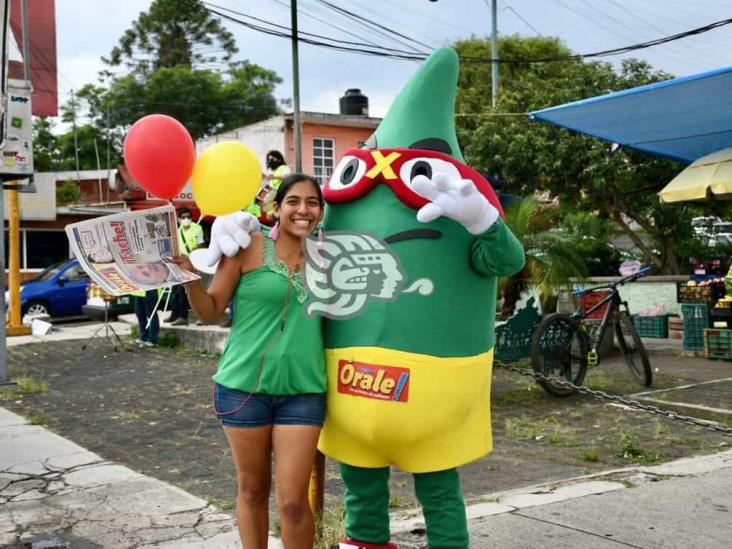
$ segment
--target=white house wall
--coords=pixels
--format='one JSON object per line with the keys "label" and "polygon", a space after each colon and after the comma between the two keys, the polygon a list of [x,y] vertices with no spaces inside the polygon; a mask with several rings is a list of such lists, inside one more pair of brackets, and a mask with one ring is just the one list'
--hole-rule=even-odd
{"label": "white house wall", "polygon": [[275,149],[285,153],[284,116],[276,116],[266,120],[211,137],[199,140],[196,144],[196,149],[198,154],[217,142],[230,140],[239,141],[254,151],[264,172],[266,153],[270,150]]}

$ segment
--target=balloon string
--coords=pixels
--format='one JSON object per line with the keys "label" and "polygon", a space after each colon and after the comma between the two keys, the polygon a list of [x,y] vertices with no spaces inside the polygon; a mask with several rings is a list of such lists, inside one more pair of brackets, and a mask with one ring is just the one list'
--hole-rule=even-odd
{"label": "balloon string", "polygon": [[[165,292],[160,292],[156,303],[152,313],[150,317],[148,319],[146,327],[146,330],[149,329],[153,317],[157,315],[158,308],[163,296]],[[166,302],[166,309],[167,307],[167,300]]]}

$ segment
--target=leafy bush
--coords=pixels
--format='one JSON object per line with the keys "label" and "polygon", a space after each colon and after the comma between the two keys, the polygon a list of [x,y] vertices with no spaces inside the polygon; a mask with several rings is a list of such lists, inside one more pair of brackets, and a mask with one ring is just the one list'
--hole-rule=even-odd
{"label": "leafy bush", "polygon": [[65,181],[56,187],[56,199],[58,204],[70,204],[79,202],[80,198],[80,191],[76,182],[74,181]]}

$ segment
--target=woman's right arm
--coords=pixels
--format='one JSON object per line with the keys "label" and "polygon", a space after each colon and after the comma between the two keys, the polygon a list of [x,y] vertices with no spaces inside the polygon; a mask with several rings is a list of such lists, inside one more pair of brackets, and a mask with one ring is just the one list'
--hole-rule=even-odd
{"label": "woman's right arm", "polygon": [[[241,276],[242,265],[248,250],[240,250],[236,256],[230,258],[225,256],[221,258],[212,282],[208,289],[204,288],[200,279],[184,285],[187,297],[191,307],[202,322],[207,323],[215,322],[224,313],[228,303],[233,295]],[[174,262],[184,269],[195,271],[188,257],[184,256],[174,257]]]}

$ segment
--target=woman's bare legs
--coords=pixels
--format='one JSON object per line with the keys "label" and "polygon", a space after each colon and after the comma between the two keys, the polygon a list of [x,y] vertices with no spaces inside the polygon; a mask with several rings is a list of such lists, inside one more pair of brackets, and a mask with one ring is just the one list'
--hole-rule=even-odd
{"label": "woman's bare legs", "polygon": [[237,473],[237,522],[242,545],[248,549],[266,549],[269,531],[268,505],[271,483],[271,446],[272,426],[251,428],[223,427],[228,439]]}
{"label": "woman's bare legs", "polygon": [[274,425],[272,435],[275,466],[275,495],[282,527],[281,535],[284,546],[288,549],[312,549],[314,542],[314,523],[308,500],[308,486],[320,431],[320,427],[304,425]]}

